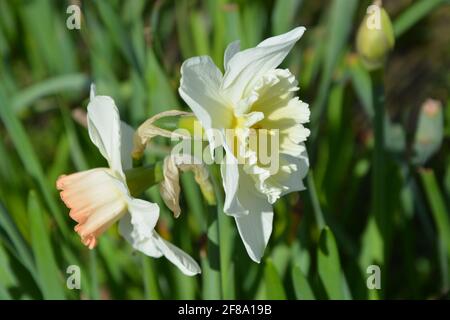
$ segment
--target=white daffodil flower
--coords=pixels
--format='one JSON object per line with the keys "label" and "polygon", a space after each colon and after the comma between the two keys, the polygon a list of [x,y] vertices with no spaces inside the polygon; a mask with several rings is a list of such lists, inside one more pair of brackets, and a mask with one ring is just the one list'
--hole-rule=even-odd
{"label": "white daffodil flower", "polygon": [[61,199],[70,210],[69,216],[78,223],[75,228],[83,243],[92,250],[98,242],[97,238],[108,228],[117,221],[119,221],[119,232],[134,248],[149,256],[157,258],[163,255],[180,269],[185,275],[194,275],[200,273],[200,269],[198,265],[189,255],[160,237],[154,229],[159,217],[159,205],[132,197],[128,188],[124,170],[131,169],[132,165],[131,155],[133,144],[134,130],[126,124],[120,121],[119,112],[113,100],[107,96],[96,96],[92,87],[90,101],[87,109],[88,129],[90,138],[97,147],[102,155],[108,162],[109,168],[98,168],[59,177],[56,183],[57,188],[60,192]]}
{"label": "white daffodil flower", "polygon": [[[193,111],[205,130],[211,149],[221,146],[226,150],[225,161],[221,166],[221,170],[225,194],[224,211],[228,214],[234,216],[239,232],[249,256],[258,263],[262,257],[272,231],[273,213],[272,204],[280,197],[287,193],[305,189],[302,180],[306,175],[309,165],[304,143],[310,132],[302,125],[308,122],[310,113],[308,105],[295,97],[295,92],[299,90],[295,77],[287,70],[277,68],[304,33],[305,27],[298,27],[287,33],[267,39],[253,48],[240,51],[239,41],[231,43],[225,51],[224,60],[224,75],[208,56],[194,57],[184,62],[181,68],[180,95]],[[259,150],[252,141],[259,141],[263,137],[277,137],[277,148],[276,157],[270,159],[277,162],[275,169],[271,167],[271,163],[263,163]],[[269,141],[264,148],[272,149]]]}

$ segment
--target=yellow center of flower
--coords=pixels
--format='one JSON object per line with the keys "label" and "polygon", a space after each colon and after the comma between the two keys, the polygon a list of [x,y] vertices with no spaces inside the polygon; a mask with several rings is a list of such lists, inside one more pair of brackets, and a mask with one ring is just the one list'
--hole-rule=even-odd
{"label": "yellow center of flower", "polygon": [[232,129],[246,128],[245,127],[245,123],[246,121],[244,117],[240,116],[233,115],[232,120],[230,127]]}

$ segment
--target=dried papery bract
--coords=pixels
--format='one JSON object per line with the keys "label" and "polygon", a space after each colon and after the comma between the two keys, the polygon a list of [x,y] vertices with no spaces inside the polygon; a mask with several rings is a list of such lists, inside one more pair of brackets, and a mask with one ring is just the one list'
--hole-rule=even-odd
{"label": "dried papery bract", "polygon": [[138,160],[141,158],[146,147],[154,137],[159,136],[170,138],[180,138],[189,139],[192,137],[183,135],[178,132],[173,132],[169,130],[158,127],[154,124],[157,120],[167,117],[181,116],[185,116],[192,115],[192,113],[176,110],[170,110],[159,113],[152,117],[146,120],[143,124],[139,126],[134,136],[133,143],[133,148],[132,155],[133,159]]}
{"label": "dried papery bract", "polygon": [[181,212],[179,204],[180,187],[179,180],[180,172],[193,171],[195,180],[199,186],[205,198],[210,205],[215,204],[215,200],[214,191],[211,183],[209,180],[209,173],[206,167],[202,164],[198,164],[198,161],[190,155],[182,155],[174,154],[166,157],[164,160],[163,180],[160,184],[160,193],[162,198],[167,206],[174,214],[175,218],[178,218]]}

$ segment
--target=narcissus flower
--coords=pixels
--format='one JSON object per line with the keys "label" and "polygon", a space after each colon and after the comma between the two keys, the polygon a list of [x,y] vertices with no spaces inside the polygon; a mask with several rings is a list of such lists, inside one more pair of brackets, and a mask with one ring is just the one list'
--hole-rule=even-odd
{"label": "narcissus flower", "polygon": [[188,255],[181,250],[160,237],[154,229],[159,217],[159,206],[154,203],[135,198],[130,193],[127,183],[125,171],[132,168],[131,151],[132,153],[134,130],[120,120],[118,110],[113,100],[107,96],[95,96],[93,88],[87,114],[89,136],[102,155],[108,162],[109,168],[98,168],[59,177],[55,185],[60,191],[61,198],[70,210],[69,216],[78,223],[75,228],[83,243],[92,250],[98,242],[98,237],[115,222],[119,221],[119,233],[136,249],[151,257],[159,257],[164,256],[173,263],[186,275],[194,275],[201,272],[198,264]]}
{"label": "narcissus flower", "polygon": [[[273,211],[272,204],[280,197],[287,193],[304,189],[302,181],[306,174],[309,165],[304,143],[310,132],[303,125],[308,122],[310,113],[308,105],[294,96],[298,88],[296,79],[288,69],[277,69],[306,29],[298,27],[287,33],[267,39],[253,48],[240,51],[239,41],[231,43],[225,51],[224,60],[224,75],[216,66],[210,57],[204,56],[191,58],[184,62],[181,68],[181,80],[179,93],[192,110],[205,130],[211,149],[221,146],[226,150],[225,161],[220,167],[226,196],[224,209],[227,214],[234,216],[239,232],[249,255],[254,261],[259,262],[266,247],[272,231]],[[268,162],[261,157],[262,148],[269,149],[272,153]]]}

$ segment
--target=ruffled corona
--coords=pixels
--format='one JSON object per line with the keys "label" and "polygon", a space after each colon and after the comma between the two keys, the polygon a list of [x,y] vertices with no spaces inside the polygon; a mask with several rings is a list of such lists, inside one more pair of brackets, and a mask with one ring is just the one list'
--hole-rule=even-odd
{"label": "ruffled corona", "polygon": [[301,157],[306,150],[303,144],[311,132],[302,125],[309,122],[310,111],[308,105],[294,96],[299,89],[297,86],[298,82],[289,70],[276,69],[268,72],[258,81],[250,94],[239,103],[234,113],[236,134],[235,141],[239,141],[233,149],[235,156],[239,159],[244,159],[243,163],[245,172],[251,175],[258,190],[267,196],[269,202],[273,203],[290,188],[281,182],[286,181],[286,177],[299,169],[295,163],[289,163],[285,157]]}

